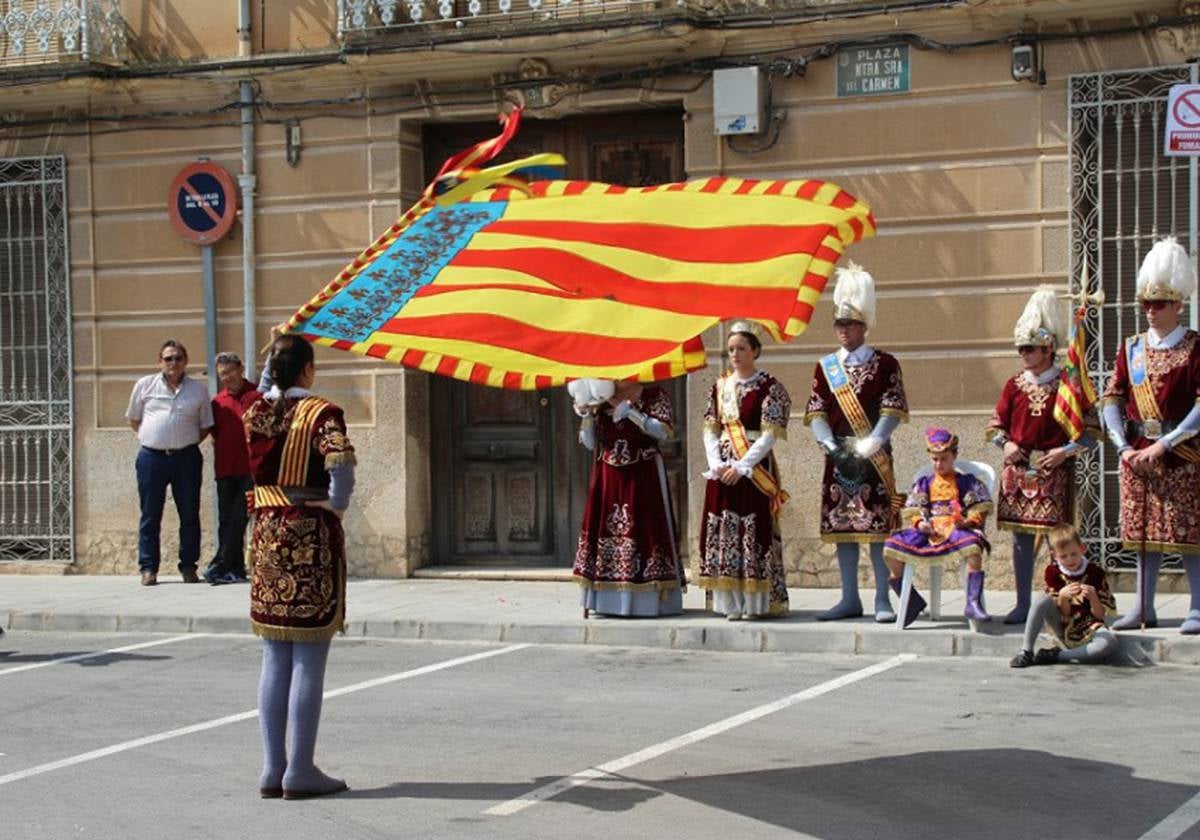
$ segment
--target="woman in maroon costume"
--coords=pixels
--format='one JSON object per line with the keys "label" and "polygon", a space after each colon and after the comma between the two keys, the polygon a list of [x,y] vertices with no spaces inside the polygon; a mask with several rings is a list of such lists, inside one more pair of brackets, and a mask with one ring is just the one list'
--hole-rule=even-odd
{"label": "woman in maroon costume", "polygon": [[714,386],[705,415],[704,435],[708,472],[700,535],[700,585],[714,594],[714,608],[731,620],[784,615],[788,606],[778,521],[778,509],[788,497],[779,485],[779,474],[772,449],[777,440],[785,438],[791,403],[786,389],[773,377],[755,368],[762,345],[748,324],[735,324],[727,343],[732,370],[721,377]]}
{"label": "woman in maroon costume", "polygon": [[580,441],[596,455],[572,574],[582,588],[581,599],[585,618],[589,611],[605,615],[649,617],[681,613],[684,580],[678,556],[675,526],[665,470],[658,444],[672,434],[673,413],[670,398],[662,388],[621,381],[609,399],[597,405],[575,405],[582,418]]}
{"label": "woman in maroon costume", "polygon": [[331,637],[344,629],[346,568],[345,541],[341,520],[353,490],[356,456],[347,436],[341,408],[309,392],[315,376],[312,345],[300,337],[287,335],[276,338],[262,385],[270,390],[247,408],[243,417],[254,484],[250,608],[252,630],[263,639],[263,660],[259,688],[259,714],[264,750],[264,765],[259,785],[262,798],[300,799],[337,793],[348,788],[343,780],[324,774],[313,762]]}

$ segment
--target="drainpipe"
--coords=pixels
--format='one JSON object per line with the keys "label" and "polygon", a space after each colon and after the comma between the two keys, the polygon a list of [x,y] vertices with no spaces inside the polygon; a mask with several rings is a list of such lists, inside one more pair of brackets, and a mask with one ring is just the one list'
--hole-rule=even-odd
{"label": "drainpipe", "polygon": [[[255,141],[254,90],[250,79],[240,82],[242,159],[242,171],[238,178],[242,201],[243,263],[243,357],[248,378],[256,382],[257,343],[256,339],[255,212]],[[251,23],[250,0],[239,0],[239,57],[251,56]]]}
{"label": "drainpipe", "polygon": [[239,42],[238,56],[244,58],[250,56],[252,52],[251,41],[251,23],[250,0],[239,0],[238,34]]}

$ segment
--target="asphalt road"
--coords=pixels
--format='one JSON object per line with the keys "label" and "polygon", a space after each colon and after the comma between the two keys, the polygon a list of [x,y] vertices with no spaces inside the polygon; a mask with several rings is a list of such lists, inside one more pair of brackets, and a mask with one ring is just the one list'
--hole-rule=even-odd
{"label": "asphalt road", "polygon": [[1195,668],[1056,667],[1012,671],[1002,660],[845,657],[667,651],[650,649],[338,640],[331,655],[325,709],[317,756],[324,770],[347,778],[352,790],[335,798],[301,802],[257,799],[260,742],[254,709],[259,650],[253,637],[11,632],[0,639],[0,839],[9,840],[192,838],[685,838],[692,840],[755,838],[1021,840],[1200,839],[1200,735]]}

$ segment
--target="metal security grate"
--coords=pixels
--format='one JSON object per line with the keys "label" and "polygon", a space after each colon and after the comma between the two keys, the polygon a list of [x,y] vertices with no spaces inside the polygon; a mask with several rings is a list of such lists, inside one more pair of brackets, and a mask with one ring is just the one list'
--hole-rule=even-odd
{"label": "metal security grate", "polygon": [[66,230],[64,158],[58,157],[0,160],[0,562],[50,561],[71,562],[73,553],[72,463],[73,459],[71,329]]}
{"label": "metal security grate", "polygon": [[[1071,275],[1073,287],[1078,285],[1080,268],[1085,258],[1094,288],[1098,280],[1107,302],[1088,318],[1088,365],[1100,393],[1112,371],[1116,350],[1123,337],[1146,328],[1135,298],[1137,272],[1142,258],[1157,238],[1175,234],[1194,257],[1197,249],[1197,195],[1195,159],[1163,156],[1166,101],[1171,85],[1198,82],[1196,64],[1161,68],[1072,76],[1069,83],[1069,120],[1071,187]],[[1120,537],[1118,459],[1114,448],[1105,444],[1081,458],[1080,519],[1084,535],[1107,568],[1134,568],[1137,553],[1123,549]],[[1183,315],[1195,326],[1195,297]],[[1167,561],[1177,567],[1177,557]]]}

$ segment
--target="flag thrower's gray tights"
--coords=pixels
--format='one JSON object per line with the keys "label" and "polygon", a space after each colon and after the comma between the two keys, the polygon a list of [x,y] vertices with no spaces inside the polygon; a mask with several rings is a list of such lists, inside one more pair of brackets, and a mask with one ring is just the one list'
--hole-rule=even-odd
{"label": "flag thrower's gray tights", "polygon": [[[1054,599],[1043,593],[1035,599],[1029,613],[1025,628],[1023,649],[1032,653],[1038,636],[1044,625],[1049,625],[1055,636],[1062,638],[1064,630],[1061,615]],[[1092,640],[1083,646],[1058,650],[1057,661],[1062,663],[1071,662],[1083,664],[1094,664],[1104,662],[1111,658],[1118,648],[1117,637],[1108,629],[1097,630]]]}
{"label": "flag thrower's gray tights", "polygon": [[341,787],[342,781],[325,775],[314,765],[314,754],[322,703],[323,686],[330,642],[289,642],[264,639],[262,669],[258,693],[260,720],[264,749],[264,765],[259,787],[264,789],[281,788],[294,791],[315,792]]}

